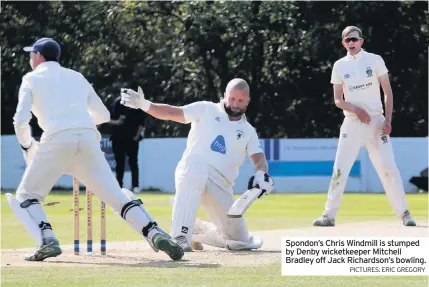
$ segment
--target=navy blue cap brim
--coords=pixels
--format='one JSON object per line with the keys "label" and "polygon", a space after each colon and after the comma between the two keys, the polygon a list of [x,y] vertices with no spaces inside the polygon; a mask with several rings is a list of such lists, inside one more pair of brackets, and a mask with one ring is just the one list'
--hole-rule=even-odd
{"label": "navy blue cap brim", "polygon": [[33,52],[34,50],[35,49],[31,46],[32,47],[24,47],[23,50],[27,52]]}

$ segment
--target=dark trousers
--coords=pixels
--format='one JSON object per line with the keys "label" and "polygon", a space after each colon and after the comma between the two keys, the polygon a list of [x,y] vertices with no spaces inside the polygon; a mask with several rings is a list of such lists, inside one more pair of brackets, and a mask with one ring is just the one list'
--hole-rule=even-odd
{"label": "dark trousers", "polygon": [[112,148],[114,155],[116,163],[116,176],[120,186],[123,187],[123,180],[125,165],[125,156],[128,156],[129,160],[128,162],[131,170],[132,178],[132,187],[139,187],[139,183],[138,158],[138,152],[139,142],[134,141],[132,138],[120,138],[112,137]]}

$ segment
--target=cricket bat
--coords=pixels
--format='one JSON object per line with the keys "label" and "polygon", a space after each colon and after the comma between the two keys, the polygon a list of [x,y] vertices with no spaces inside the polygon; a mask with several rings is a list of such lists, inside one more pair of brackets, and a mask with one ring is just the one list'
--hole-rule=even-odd
{"label": "cricket bat", "polygon": [[243,193],[240,198],[238,198],[230,208],[227,214],[227,217],[232,218],[241,218],[243,215],[258,197],[261,193],[262,192],[260,189],[256,188],[252,188]]}

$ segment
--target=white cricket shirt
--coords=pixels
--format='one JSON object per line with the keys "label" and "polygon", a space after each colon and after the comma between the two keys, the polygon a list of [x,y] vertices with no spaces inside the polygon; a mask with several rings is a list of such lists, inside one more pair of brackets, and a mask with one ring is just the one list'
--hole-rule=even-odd
{"label": "white cricket shirt", "polygon": [[[188,158],[193,158],[197,157],[204,163],[216,171],[232,186],[238,175],[240,165],[242,164],[247,154],[249,156],[253,154],[263,152],[255,129],[247,122],[245,115],[238,121],[230,121],[223,105],[223,100],[219,103],[215,103],[204,101],[200,101],[182,107],[184,112],[186,123],[191,123],[191,129],[188,136],[186,149],[183,155],[181,162],[185,162]],[[181,164],[179,163],[178,167],[179,173]],[[201,171],[206,170],[202,166]]]}
{"label": "white cricket shirt", "polygon": [[[381,99],[379,77],[388,72],[384,62],[381,56],[362,50],[353,56],[349,54],[334,63],[331,78],[331,84],[342,84],[345,101],[364,109],[370,116],[375,116],[383,114],[383,111]],[[344,111],[345,116],[357,116],[353,113]]]}
{"label": "white cricket shirt", "polygon": [[31,118],[31,112],[37,117],[39,125],[43,131],[42,139],[48,137],[57,132],[69,129],[92,129],[98,132],[96,125],[106,122],[110,120],[110,113],[92,87],[83,75],[73,70],[61,67],[58,62],[50,62],[41,63],[34,71],[28,73],[23,77],[21,86],[19,92],[19,100],[14,118],[14,123],[16,134],[21,145],[27,147],[31,142],[31,132],[28,124]]}

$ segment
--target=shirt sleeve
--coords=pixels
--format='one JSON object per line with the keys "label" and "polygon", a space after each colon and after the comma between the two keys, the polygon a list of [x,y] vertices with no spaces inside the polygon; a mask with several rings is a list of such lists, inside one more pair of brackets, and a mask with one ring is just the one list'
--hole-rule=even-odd
{"label": "shirt sleeve", "polygon": [[388,71],[388,70],[382,57],[378,55],[377,54],[376,67],[376,73],[377,77],[379,77],[387,73]]}
{"label": "shirt sleeve", "polygon": [[248,156],[250,156],[257,153],[263,153],[262,147],[255,129],[253,129],[253,131],[249,141],[247,145],[246,149]]}
{"label": "shirt sleeve", "polygon": [[110,113],[107,108],[103,103],[100,98],[96,93],[94,89],[89,82],[88,83],[85,78],[85,80],[88,86],[88,109],[91,116],[95,124],[98,125],[109,121],[110,119]]}
{"label": "shirt sleeve", "polygon": [[29,123],[32,117],[31,111],[32,103],[32,93],[30,83],[28,79],[24,76],[19,90],[18,103],[14,117],[13,117],[15,133],[21,146],[25,147],[29,147],[31,144],[31,129]]}
{"label": "shirt sleeve", "polygon": [[331,75],[331,84],[343,84],[342,79],[339,74],[337,61],[333,67]]}
{"label": "shirt sleeve", "polygon": [[208,107],[209,102],[204,101],[200,101],[198,102],[194,102],[194,103],[183,106],[182,107],[183,113],[184,111],[185,123],[198,122],[204,115],[206,111],[207,105]]}

